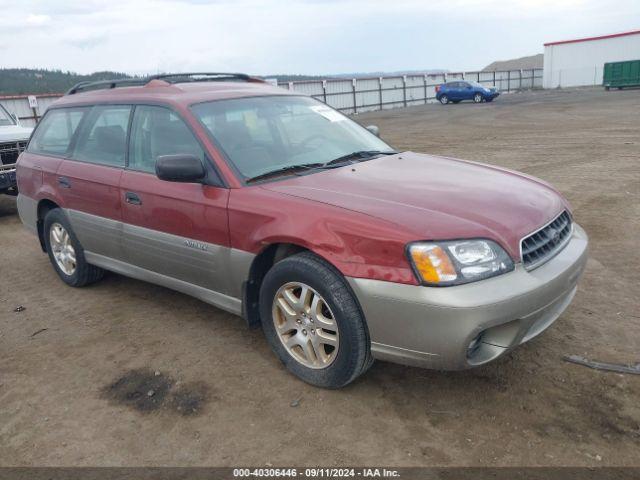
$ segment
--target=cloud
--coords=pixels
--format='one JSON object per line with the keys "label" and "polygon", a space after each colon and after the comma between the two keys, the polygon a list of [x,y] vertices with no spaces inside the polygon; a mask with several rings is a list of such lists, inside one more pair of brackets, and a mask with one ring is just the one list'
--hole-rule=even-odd
{"label": "cloud", "polygon": [[31,26],[42,26],[50,23],[52,18],[48,15],[40,14],[29,14],[26,19],[26,23]]}
{"label": "cloud", "polygon": [[104,43],[108,41],[107,35],[101,34],[97,35],[91,35],[74,38],[69,38],[64,41],[69,44],[78,48],[85,50],[95,48]]}
{"label": "cloud", "polygon": [[640,15],[640,2],[636,0],[515,0],[450,0],[446,2],[431,2],[422,0],[199,0],[0,0],[4,27],[0,31],[0,43],[12,47],[0,49],[0,66],[33,66],[74,70],[84,73],[100,70],[115,70],[136,73],[195,70],[237,70],[255,74],[284,73],[325,73],[442,68],[454,70],[480,68],[498,58],[513,58],[541,52],[543,42],[555,39],[594,35],[634,28]]}

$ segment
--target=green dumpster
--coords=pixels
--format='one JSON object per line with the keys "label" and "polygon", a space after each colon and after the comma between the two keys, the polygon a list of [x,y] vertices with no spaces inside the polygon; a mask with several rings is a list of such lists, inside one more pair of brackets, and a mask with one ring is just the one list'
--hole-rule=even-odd
{"label": "green dumpster", "polygon": [[613,62],[605,63],[604,67],[603,84],[606,90],[613,88],[618,88],[640,86],[640,60],[630,60],[632,61]]}

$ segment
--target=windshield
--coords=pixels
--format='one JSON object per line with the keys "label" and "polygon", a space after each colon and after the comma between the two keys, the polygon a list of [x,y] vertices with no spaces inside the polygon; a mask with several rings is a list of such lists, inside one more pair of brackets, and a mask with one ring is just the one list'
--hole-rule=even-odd
{"label": "windshield", "polygon": [[473,81],[469,81],[471,82],[467,82],[471,85],[478,88],[489,88],[484,85],[480,83]]}
{"label": "windshield", "polygon": [[6,110],[0,104],[0,126],[11,126],[15,124],[14,121]]}
{"label": "windshield", "polygon": [[359,151],[392,153],[393,149],[377,137],[342,114],[311,98],[298,96],[268,96],[216,101],[195,105],[192,110],[243,177],[249,179],[277,170],[300,165],[322,164]]}

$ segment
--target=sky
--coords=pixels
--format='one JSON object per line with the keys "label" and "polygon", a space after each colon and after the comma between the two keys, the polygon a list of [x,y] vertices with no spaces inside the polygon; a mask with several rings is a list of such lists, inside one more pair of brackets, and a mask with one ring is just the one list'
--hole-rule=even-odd
{"label": "sky", "polygon": [[259,75],[283,73],[296,74],[336,74],[340,73],[440,69],[455,71],[480,69],[495,60],[504,60],[543,52],[544,42],[640,29],[640,0],[288,0],[42,0],[0,0],[2,23],[0,30],[0,68],[20,67],[58,69],[86,73],[108,70],[137,74],[195,71],[238,71]]}

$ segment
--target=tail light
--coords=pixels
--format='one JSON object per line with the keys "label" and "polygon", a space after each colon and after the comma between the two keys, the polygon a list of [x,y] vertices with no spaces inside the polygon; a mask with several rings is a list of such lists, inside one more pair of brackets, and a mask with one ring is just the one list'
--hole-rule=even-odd
{"label": "tail light", "polygon": [[437,94],[439,91],[440,91],[441,87],[442,86],[439,85],[435,86],[435,90]]}

